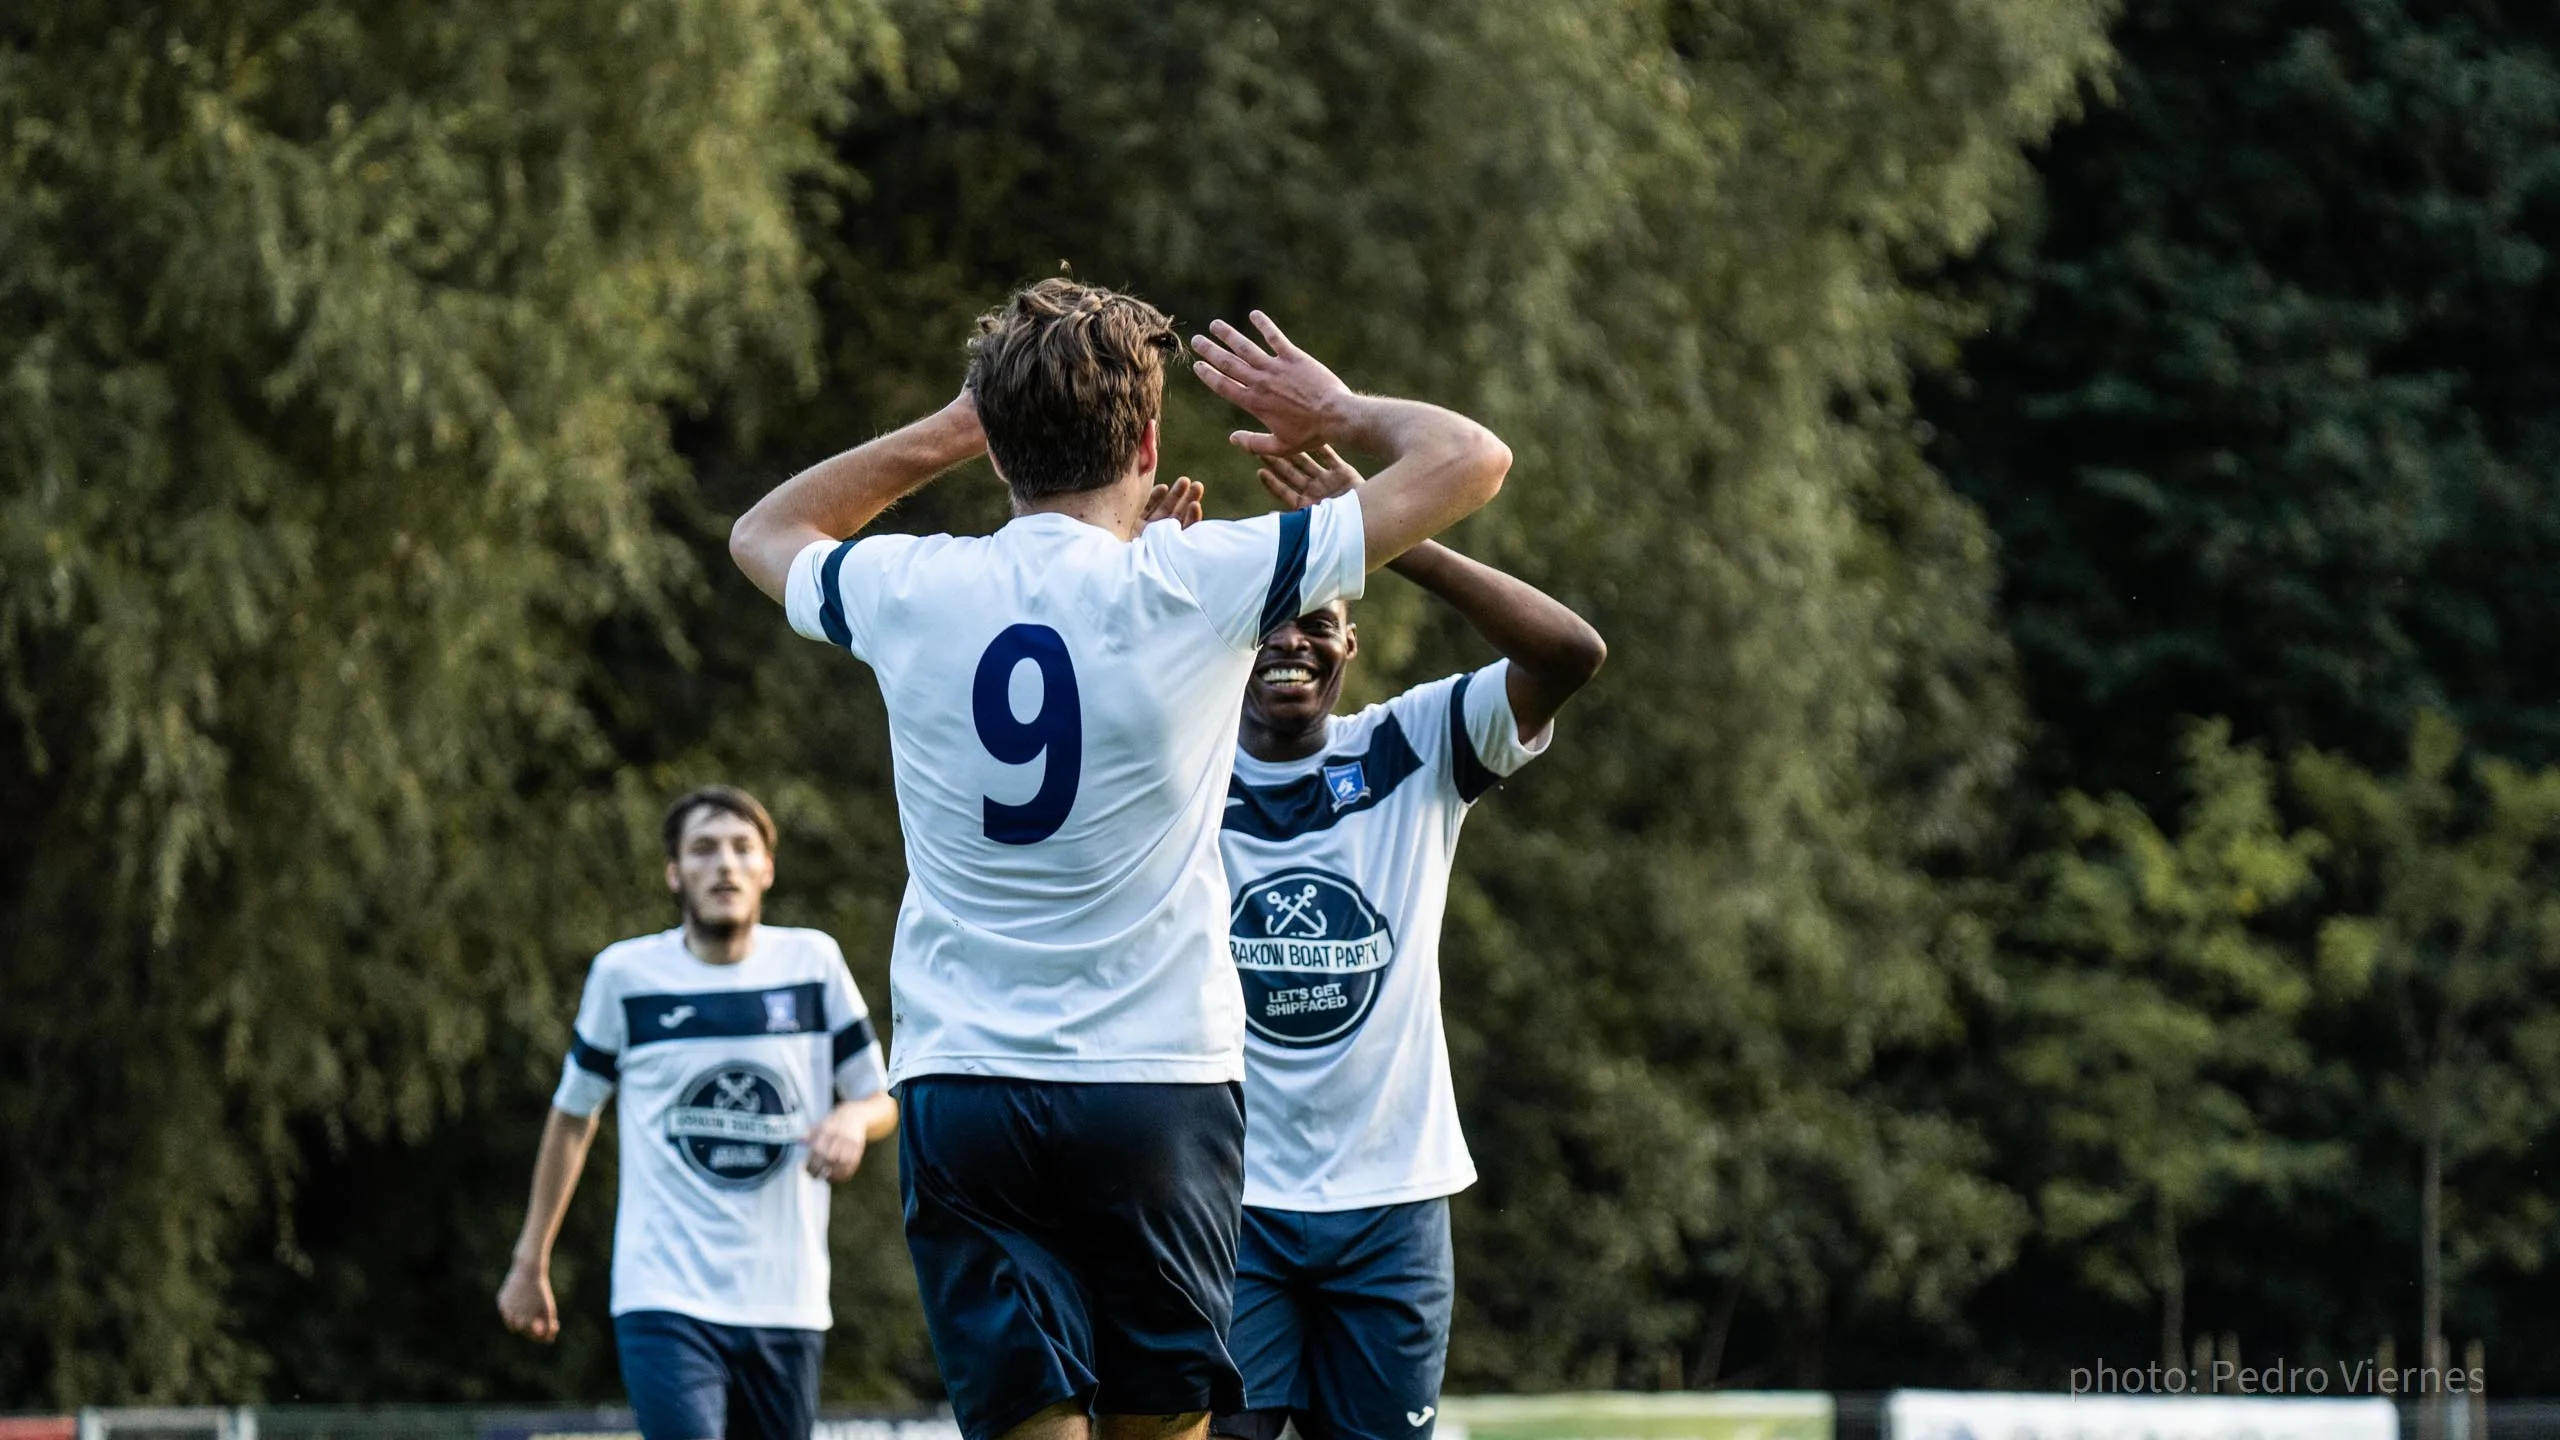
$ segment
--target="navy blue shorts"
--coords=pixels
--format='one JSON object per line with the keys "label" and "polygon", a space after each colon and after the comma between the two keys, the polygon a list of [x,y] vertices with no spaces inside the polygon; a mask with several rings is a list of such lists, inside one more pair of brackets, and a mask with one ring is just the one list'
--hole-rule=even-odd
{"label": "navy blue shorts", "polygon": [[1169,1415],[1240,1408],[1241,1379],[1227,1349],[1242,1189],[1243,1102],[1239,1085],[1078,1083],[931,1075],[901,1085],[900,1168],[906,1232],[932,1343],[962,1436],[990,1440],[1052,1404],[1071,1401],[1096,1414]]}
{"label": "navy blue shorts", "polygon": [[729,1326],[666,1311],[635,1311],[614,1317],[614,1327],[621,1369],[643,1440],[807,1440],[815,1420],[823,1332],[805,1329]]}
{"label": "navy blue shorts", "polygon": [[1330,1213],[1247,1209],[1239,1249],[1237,1295],[1232,1344],[1245,1377],[1249,1410],[1216,1416],[1212,1432],[1248,1440],[1274,1440],[1290,1420],[1306,1440],[1429,1440],[1435,1429],[1455,1290],[1448,1201],[1440,1199]]}

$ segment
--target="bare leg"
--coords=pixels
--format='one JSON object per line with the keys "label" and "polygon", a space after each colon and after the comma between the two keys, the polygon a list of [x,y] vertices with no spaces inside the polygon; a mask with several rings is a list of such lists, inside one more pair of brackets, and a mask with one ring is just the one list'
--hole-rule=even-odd
{"label": "bare leg", "polygon": [[1081,1402],[1069,1400],[1044,1408],[1005,1432],[998,1440],[1089,1440],[1090,1426]]}
{"label": "bare leg", "polygon": [[1099,1440],[1205,1440],[1210,1416],[1207,1411],[1173,1415],[1122,1415],[1106,1414],[1095,1416]]}

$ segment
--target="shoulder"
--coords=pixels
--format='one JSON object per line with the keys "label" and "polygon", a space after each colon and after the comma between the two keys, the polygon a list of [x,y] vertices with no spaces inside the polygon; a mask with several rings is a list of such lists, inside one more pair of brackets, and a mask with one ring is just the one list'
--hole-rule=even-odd
{"label": "shoulder", "polygon": [[1365,716],[1374,711],[1381,717],[1392,717],[1416,744],[1427,751],[1438,748],[1449,729],[1452,709],[1472,678],[1469,673],[1462,672],[1415,685],[1361,713]]}
{"label": "shoulder", "polygon": [[594,957],[590,967],[590,980],[625,980],[664,957],[670,944],[681,943],[675,939],[679,931],[667,930],[623,939],[607,946]]}
{"label": "shoulder", "polygon": [[840,945],[828,932],[814,928],[765,925],[760,927],[765,942],[777,944],[790,954],[820,963],[843,964],[843,955]]}

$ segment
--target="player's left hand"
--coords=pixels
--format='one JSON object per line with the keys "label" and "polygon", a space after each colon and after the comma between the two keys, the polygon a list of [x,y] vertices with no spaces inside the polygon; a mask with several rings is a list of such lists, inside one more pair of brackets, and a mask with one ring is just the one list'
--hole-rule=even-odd
{"label": "player's left hand", "polygon": [[810,1176],[833,1182],[845,1181],[857,1172],[867,1148],[864,1119],[852,1106],[839,1106],[818,1123],[805,1138],[808,1154],[805,1167]]}
{"label": "player's left hand", "polygon": [[1205,493],[1205,486],[1187,477],[1180,477],[1170,485],[1157,484],[1151,492],[1142,523],[1151,525],[1161,520],[1172,519],[1185,529],[1199,521],[1203,514],[1201,501]]}
{"label": "player's left hand", "polygon": [[1288,510],[1302,509],[1359,487],[1364,479],[1358,470],[1340,457],[1330,445],[1322,445],[1313,451],[1267,456],[1257,475],[1267,490]]}

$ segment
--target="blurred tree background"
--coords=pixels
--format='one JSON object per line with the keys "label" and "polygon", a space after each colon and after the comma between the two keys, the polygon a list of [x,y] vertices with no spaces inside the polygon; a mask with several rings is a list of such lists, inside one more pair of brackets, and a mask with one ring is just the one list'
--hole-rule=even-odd
{"label": "blurred tree background", "polygon": [[[2560,17],[2519,3],[2019,0],[1485,0],[1481,5],[919,0],[143,5],[70,0],[0,20],[0,1153],[0,1406],[148,1399],[598,1400],[619,1394],[604,1309],[612,1166],[594,1168],[561,1249],[561,1345],[511,1340],[492,1304],[586,958],[666,919],[652,829],[665,795],[716,777],[763,793],[785,827],[774,918],[831,929],[877,1000],[902,871],[877,695],[856,663],[795,638],[721,554],[728,517],[798,466],[947,399],[970,315],[1059,269],[1140,291],[1194,325],[1259,304],[1361,387],[1432,397],[1489,420],[1520,457],[1501,501],[1454,537],[1591,615],[1615,654],[1556,748],[1470,826],[1445,948],[1453,1048],[1482,1183],[1458,1202],[1461,1290],[1451,1388],[2058,1383],[2067,1366],[2235,1337],[2298,1363],[2479,1337],[2506,1391],[2560,1385],[2542,1279],[2560,1186],[2540,1173],[2560,1110],[2560,1029],[2542,1011],[2560,949],[2560,671],[2536,644],[2560,610],[2560,373],[2540,342],[2560,319]],[[839,1195],[830,1401],[934,1395],[884,1156]],[[1388,577],[1364,606],[1363,699],[1481,658],[1464,629]],[[1223,408],[1174,377],[1166,456],[1232,514],[1258,507]],[[916,529],[1000,524],[1001,488],[970,466],[890,517]]]}

